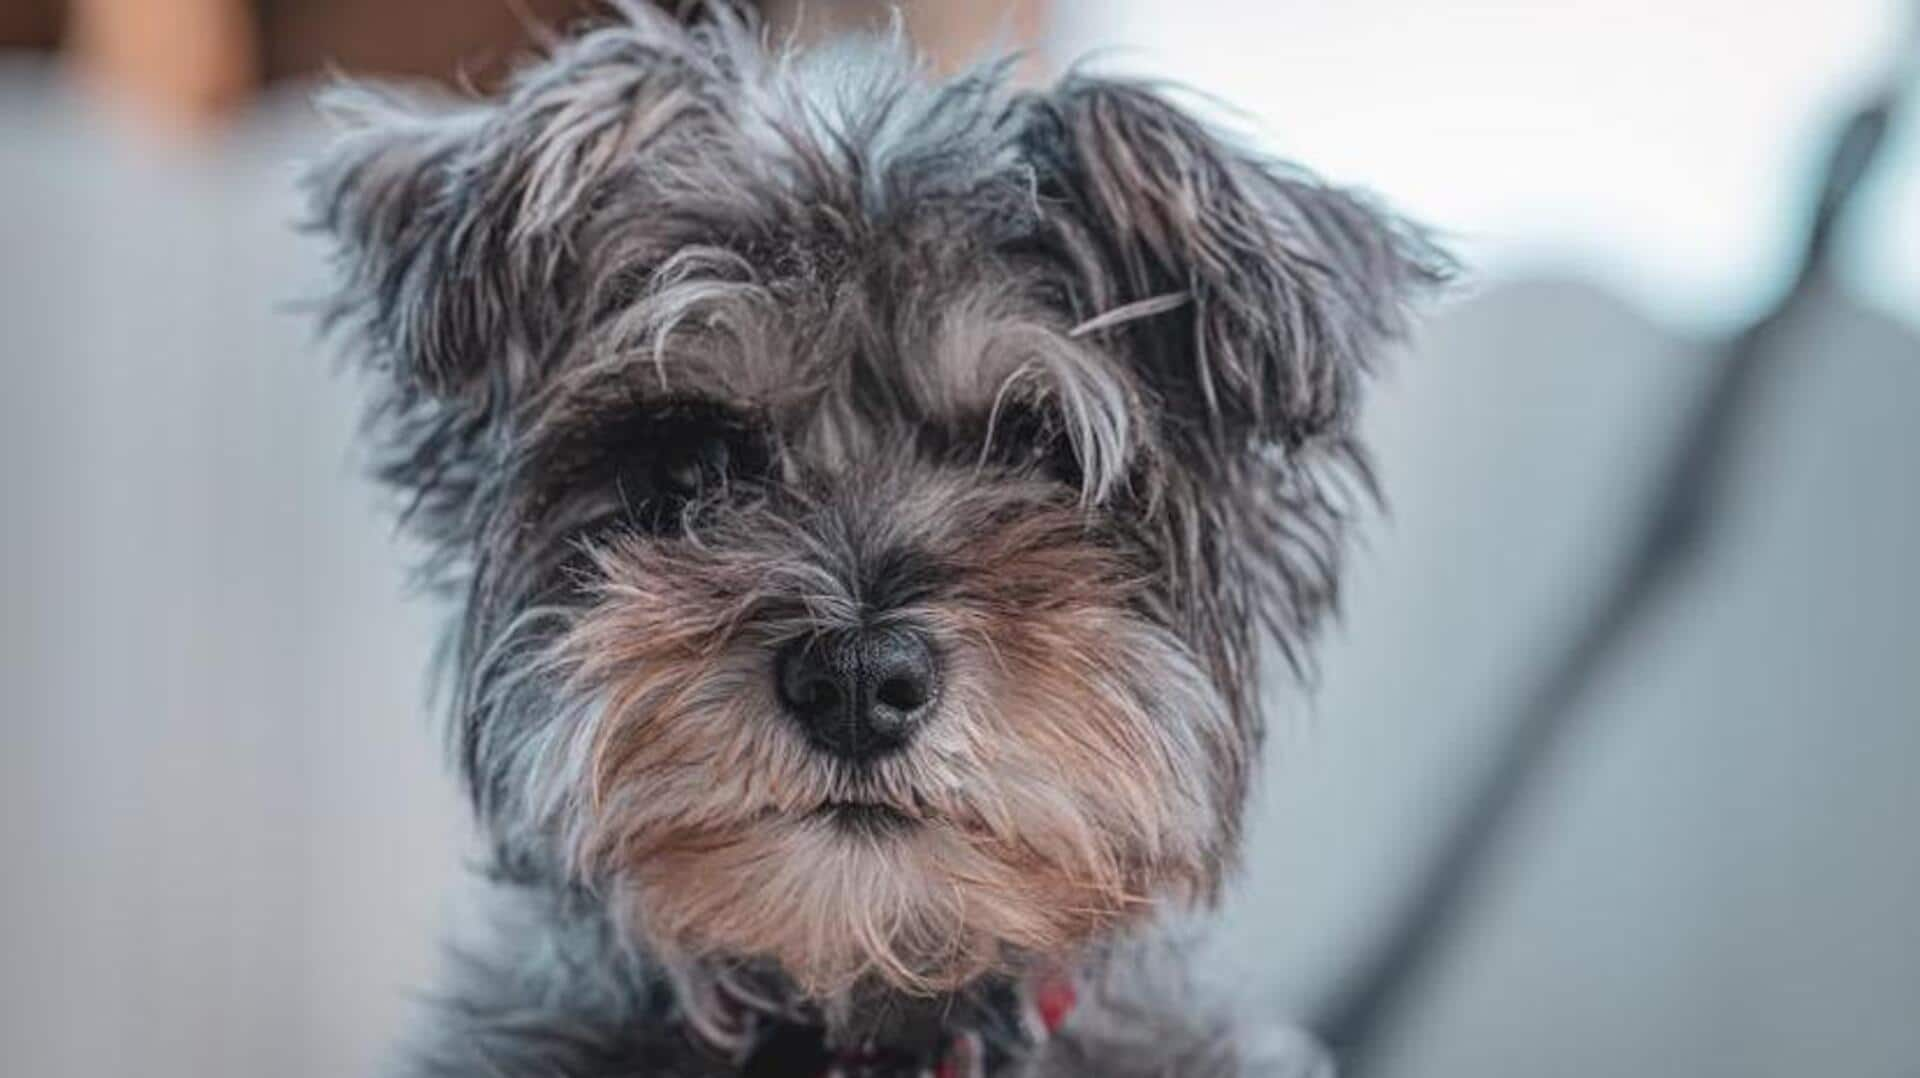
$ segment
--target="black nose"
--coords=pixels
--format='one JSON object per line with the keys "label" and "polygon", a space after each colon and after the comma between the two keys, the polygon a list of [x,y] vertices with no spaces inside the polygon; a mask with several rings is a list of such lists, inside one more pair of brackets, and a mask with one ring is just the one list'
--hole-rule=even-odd
{"label": "black nose", "polygon": [[872,759],[903,747],[928,710],[937,685],[934,655],[920,633],[894,627],[824,634],[799,640],[787,646],[778,656],[776,676],[780,700],[819,747],[853,761]]}

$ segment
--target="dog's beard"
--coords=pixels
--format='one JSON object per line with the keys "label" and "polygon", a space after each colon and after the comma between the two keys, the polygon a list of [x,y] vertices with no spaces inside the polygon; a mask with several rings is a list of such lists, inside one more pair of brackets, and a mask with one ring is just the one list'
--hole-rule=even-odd
{"label": "dog's beard", "polygon": [[580,873],[610,886],[626,921],[654,948],[686,957],[771,960],[809,997],[828,1000],[870,981],[921,996],[948,990],[1039,956],[1060,957],[1162,903],[1211,896],[1222,872],[1241,763],[1229,711],[1190,652],[1169,631],[1137,614],[1139,575],[1085,538],[1069,511],[1042,510],[1011,521],[953,556],[949,593],[884,612],[929,632],[944,657],[943,685],[934,712],[904,751],[856,766],[813,748],[776,701],[770,660],[779,642],[858,613],[824,591],[831,575],[810,564],[770,571],[764,552],[712,543],[627,543],[599,552],[599,596],[553,647],[579,717],[555,740],[544,767],[549,808]]}

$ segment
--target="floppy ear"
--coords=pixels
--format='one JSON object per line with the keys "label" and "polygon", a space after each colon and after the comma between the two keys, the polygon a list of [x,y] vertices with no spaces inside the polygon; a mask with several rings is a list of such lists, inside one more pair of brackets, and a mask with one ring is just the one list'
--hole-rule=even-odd
{"label": "floppy ear", "polygon": [[[722,144],[741,71],[753,53],[746,26],[722,14],[691,31],[646,4],[621,2],[619,21],[572,40],[518,75],[498,100],[449,105],[424,103],[351,86],[334,91],[325,104],[350,127],[306,177],[314,227],[332,240],[338,280],[326,307],[329,322],[351,328],[360,359],[379,374],[369,415],[380,477],[412,495],[408,515],[419,531],[449,549],[473,533],[505,444],[498,430],[543,385],[600,298],[580,283],[590,235],[620,246],[626,272],[645,273],[646,234],[665,227],[647,217],[647,178],[670,174],[673,149]],[[598,219],[617,212],[617,228]]]}
{"label": "floppy ear", "polygon": [[1169,432],[1176,443],[1205,437],[1216,451],[1273,442],[1296,446],[1349,428],[1359,380],[1382,342],[1400,332],[1408,299],[1447,276],[1450,264],[1415,229],[1381,211],[1360,195],[1325,185],[1300,171],[1239,151],[1144,83],[1076,76],[1032,100],[1027,149],[1046,217],[1075,268],[1086,316],[1163,296],[1185,296],[1184,306],[1132,322],[1126,333],[1146,384],[1159,395],[1179,429]]}
{"label": "floppy ear", "polygon": [[484,231],[472,193],[482,138],[495,114],[492,106],[477,104],[442,109],[355,87],[341,87],[326,94],[322,107],[353,125],[305,177],[313,209],[313,226],[333,239],[339,281],[328,314],[358,324],[370,362],[390,366],[401,384],[439,394],[452,393],[477,373],[511,306],[506,285],[480,257]]}
{"label": "floppy ear", "polygon": [[1336,603],[1353,484],[1371,486],[1370,474],[1353,429],[1363,377],[1383,343],[1403,331],[1408,301],[1448,276],[1451,264],[1414,229],[1357,195],[1232,146],[1146,84],[1073,76],[1051,92],[1026,99],[1025,156],[1035,175],[1043,250],[1065,269],[1072,315],[1134,369],[1161,412],[1155,430],[1173,466],[1163,469],[1146,518],[1166,559],[1167,596],[1205,652],[1243,721],[1257,729],[1255,626],[1263,627],[1297,671],[1310,670],[1308,644],[1324,613]]}
{"label": "floppy ear", "polygon": [[334,240],[341,280],[330,314],[361,329],[370,360],[392,370],[404,387],[440,396],[514,394],[535,382],[573,316],[582,290],[562,287],[574,267],[573,237],[587,224],[602,186],[644,165],[653,151],[677,135],[724,125],[747,29],[724,15],[691,31],[644,3],[620,3],[620,20],[571,41],[517,76],[498,101],[437,106],[351,86],[333,91],[323,104],[351,128],[307,176],[315,226]]}

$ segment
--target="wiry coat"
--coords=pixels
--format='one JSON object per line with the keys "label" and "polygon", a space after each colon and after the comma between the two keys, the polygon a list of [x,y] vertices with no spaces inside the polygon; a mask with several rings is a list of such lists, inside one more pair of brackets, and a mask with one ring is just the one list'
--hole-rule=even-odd
{"label": "wiry coat", "polygon": [[[693,1042],[704,978],[747,978],[840,1037],[884,1038],[932,1010],[990,1032],[1002,990],[1040,963],[1069,963],[1098,985],[1063,1037],[1036,1054],[1007,1037],[999,1069],[1038,1074],[1231,1074],[1248,1065],[1243,1043],[1143,972],[1135,939],[1162,909],[1210,902],[1232,866],[1261,725],[1255,690],[1263,638],[1298,665],[1335,592],[1347,518],[1370,484],[1352,424],[1371,355],[1402,327],[1402,302],[1445,270],[1420,236],[1355,195],[1226,145],[1147,85],[1075,75],[1045,93],[1012,93],[999,66],[928,86],[893,44],[867,41],[803,57],[772,56],[724,13],[690,31],[637,6],[522,73],[499,100],[436,108],[352,90],[333,99],[355,126],[311,178],[319,226],[337,239],[343,283],[331,307],[379,375],[372,421],[383,477],[408,495],[407,518],[432,545],[429,580],[461,599],[452,744],[490,847],[499,924],[459,956],[415,1074],[728,1074]],[[943,667],[936,713],[909,750],[860,768],[821,757],[779,713],[765,658],[785,642],[903,625],[931,640]],[[823,817],[850,803],[881,810],[899,831],[852,833]],[[1129,985],[1157,1033],[1146,1041],[1127,1030]]]}

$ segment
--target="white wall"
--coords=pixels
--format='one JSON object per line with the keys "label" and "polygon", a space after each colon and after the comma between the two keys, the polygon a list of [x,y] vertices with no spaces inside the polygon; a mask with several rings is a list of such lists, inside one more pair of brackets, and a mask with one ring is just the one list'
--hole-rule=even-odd
{"label": "white wall", "polygon": [[[1793,241],[1778,225],[1806,193],[1809,159],[1863,84],[1883,71],[1920,14],[1901,0],[1551,0],[1062,0],[1061,57],[1091,56],[1097,68],[1167,77],[1223,101],[1273,149],[1338,180],[1374,188],[1411,213],[1444,229],[1484,273],[1569,263],[1664,317],[1700,327],[1734,324],[1779,285]],[[1920,293],[1920,115],[1908,115],[1872,231],[1860,238],[1861,283],[1890,305],[1912,309]]]}

